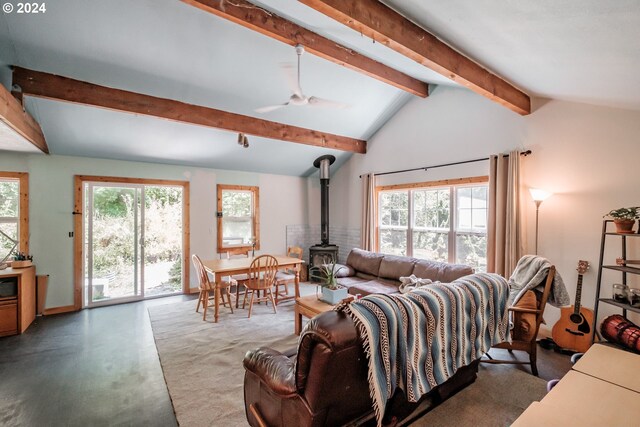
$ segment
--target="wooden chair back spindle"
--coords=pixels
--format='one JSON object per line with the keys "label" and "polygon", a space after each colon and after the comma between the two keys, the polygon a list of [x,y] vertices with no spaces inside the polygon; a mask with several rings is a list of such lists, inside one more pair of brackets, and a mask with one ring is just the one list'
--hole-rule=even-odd
{"label": "wooden chair back spindle", "polygon": [[[246,284],[247,291],[245,293],[243,309],[246,303],[249,293],[251,296],[248,315],[250,319],[254,300],[256,302],[271,302],[275,313],[277,313],[275,301],[272,290],[275,283],[275,279],[278,267],[278,263],[275,257],[268,255],[261,255],[252,261],[249,271],[249,278]],[[259,296],[262,290],[263,296]]]}
{"label": "wooden chair back spindle", "polygon": [[192,254],[192,261],[198,275],[199,285],[199,295],[196,310],[198,312],[201,304],[203,307],[203,320],[206,320],[207,309],[209,305],[209,299],[215,297],[214,293],[217,287],[220,291],[223,305],[227,305],[227,301],[225,301],[225,295],[232,313],[233,311],[229,290],[230,282],[222,282],[219,284],[211,283],[207,272],[201,260],[197,254]]}

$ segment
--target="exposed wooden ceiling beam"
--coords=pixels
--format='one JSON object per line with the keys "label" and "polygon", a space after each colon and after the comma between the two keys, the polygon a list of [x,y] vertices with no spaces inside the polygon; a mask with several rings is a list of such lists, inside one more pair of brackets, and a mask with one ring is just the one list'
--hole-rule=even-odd
{"label": "exposed wooden ceiling beam", "polygon": [[193,6],[290,45],[302,44],[308,52],[340,65],[362,73],[415,95],[423,97],[428,97],[428,85],[421,81],[360,54],[353,50],[317,34],[303,27],[249,2],[244,0],[227,1],[223,0],[181,0]]}
{"label": "exposed wooden ceiling beam", "polygon": [[48,154],[49,150],[43,133],[39,125],[32,116],[27,113],[19,101],[12,96],[10,92],[0,85],[0,120],[36,147],[43,152]]}
{"label": "exposed wooden ceiling beam", "polygon": [[174,121],[193,124],[274,139],[303,144],[359,153],[366,153],[366,141],[284,124],[207,107],[189,104],[182,102],[98,85],[48,73],[14,67],[13,82],[21,88],[24,95],[99,107],[114,110],[162,118]]}
{"label": "exposed wooden ceiling beam", "polygon": [[436,37],[377,0],[298,0],[314,9],[356,30],[380,43],[384,44],[402,54],[492,100],[501,104],[522,115],[530,114],[531,110],[529,96],[444,43]]}

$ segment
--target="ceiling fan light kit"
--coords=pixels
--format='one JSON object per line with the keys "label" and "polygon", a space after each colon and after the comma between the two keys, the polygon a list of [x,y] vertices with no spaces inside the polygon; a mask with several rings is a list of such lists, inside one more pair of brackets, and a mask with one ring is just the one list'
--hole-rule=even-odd
{"label": "ceiling fan light kit", "polygon": [[267,106],[256,109],[255,112],[260,113],[266,113],[289,106],[302,106],[307,105],[315,107],[348,108],[348,105],[339,102],[328,100],[314,96],[306,96],[302,91],[300,82],[301,66],[300,68],[301,57],[305,50],[303,45],[298,44],[294,47],[297,55],[297,79],[290,78],[290,83],[292,94],[287,102],[280,104]]}

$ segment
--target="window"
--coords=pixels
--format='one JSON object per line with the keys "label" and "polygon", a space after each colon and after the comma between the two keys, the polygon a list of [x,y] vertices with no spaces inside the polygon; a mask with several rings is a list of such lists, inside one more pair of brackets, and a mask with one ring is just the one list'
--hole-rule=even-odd
{"label": "window", "polygon": [[486,271],[487,219],[487,206],[488,190],[486,177],[464,179],[415,184],[404,186],[378,187],[378,248],[380,252],[426,259],[467,264],[475,267],[477,271]]}
{"label": "window", "polygon": [[217,188],[218,232],[218,252],[245,252],[254,248],[259,250],[259,194],[258,187],[225,185],[219,184]]}
{"label": "window", "polygon": [[28,228],[28,173],[0,172],[0,262],[10,259],[11,255],[17,252],[29,253],[28,237],[29,235]]}

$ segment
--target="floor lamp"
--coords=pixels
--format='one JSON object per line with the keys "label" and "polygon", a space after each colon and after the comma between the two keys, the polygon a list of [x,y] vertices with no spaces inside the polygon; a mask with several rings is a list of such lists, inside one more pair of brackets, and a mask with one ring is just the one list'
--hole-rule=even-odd
{"label": "floor lamp", "polygon": [[536,215],[535,238],[535,254],[538,255],[538,228],[539,208],[542,202],[553,194],[544,190],[534,188],[530,188],[529,190],[532,197],[536,205]]}

